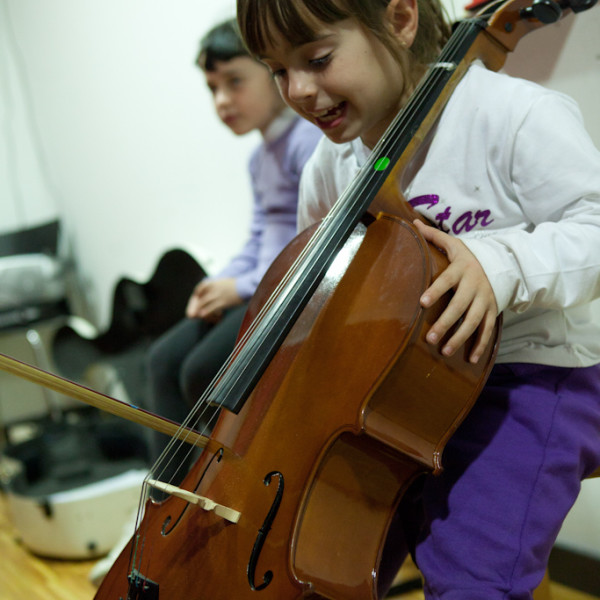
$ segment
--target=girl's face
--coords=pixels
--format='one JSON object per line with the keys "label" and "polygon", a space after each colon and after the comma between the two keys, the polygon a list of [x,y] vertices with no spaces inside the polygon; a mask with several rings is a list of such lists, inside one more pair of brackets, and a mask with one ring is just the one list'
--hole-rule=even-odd
{"label": "girl's face", "polygon": [[280,97],[267,69],[250,57],[240,56],[227,61],[216,61],[214,71],[205,71],[206,82],[212,93],[216,111],[220,119],[237,135],[242,135],[257,128],[263,134],[273,120],[281,111],[283,107],[283,103]]}
{"label": "girl's face", "polygon": [[[270,68],[284,101],[303,117],[314,123],[334,142],[341,143],[360,137],[365,144],[372,148],[383,134],[405,101],[408,93],[401,66],[382,42],[351,18],[332,24],[322,24],[313,40],[298,46],[292,46],[280,36],[275,36],[276,43],[268,47],[260,58]],[[412,41],[412,26],[392,28],[399,44],[408,46]]]}

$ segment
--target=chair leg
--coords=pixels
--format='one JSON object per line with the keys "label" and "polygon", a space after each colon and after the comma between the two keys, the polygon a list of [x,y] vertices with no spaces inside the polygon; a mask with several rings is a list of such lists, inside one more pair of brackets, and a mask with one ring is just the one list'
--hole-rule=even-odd
{"label": "chair leg", "polygon": [[550,587],[550,583],[549,574],[547,570],[546,571],[543,580],[533,593],[534,600],[552,600],[552,595]]}

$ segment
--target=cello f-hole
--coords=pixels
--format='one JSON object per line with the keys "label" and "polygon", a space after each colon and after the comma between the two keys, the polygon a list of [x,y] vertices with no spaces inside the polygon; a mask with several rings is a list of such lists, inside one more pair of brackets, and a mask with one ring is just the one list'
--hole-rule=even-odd
{"label": "cello f-hole", "polygon": [[[189,507],[187,503],[171,527],[169,527],[172,520],[171,515],[168,515],[164,521],[161,529],[161,533],[164,537],[169,534],[174,530]],[[196,493],[208,470],[215,460],[215,458],[217,463],[220,462],[224,454],[223,448],[220,448],[211,458],[206,468],[203,472],[198,482],[193,491],[195,493]]]}
{"label": "cello f-hole", "polygon": [[266,475],[263,481],[265,486],[269,486],[274,475],[278,477],[278,486],[276,494],[270,509],[259,531],[253,547],[247,568],[248,579],[250,586],[253,591],[260,591],[266,588],[271,582],[273,578],[273,573],[270,569],[264,573],[262,582],[258,587],[255,583],[256,566],[263,546],[279,508],[283,496],[284,486],[284,479],[282,473],[276,471],[272,471]]}

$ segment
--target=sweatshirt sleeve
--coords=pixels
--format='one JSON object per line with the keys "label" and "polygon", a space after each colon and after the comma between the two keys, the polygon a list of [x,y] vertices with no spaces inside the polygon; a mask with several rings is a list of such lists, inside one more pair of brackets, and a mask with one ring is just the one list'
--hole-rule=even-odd
{"label": "sweatshirt sleeve", "polygon": [[532,307],[551,309],[567,308],[588,302],[600,296],[600,155],[584,128],[581,115],[574,101],[560,94],[546,94],[534,103],[517,126],[510,163],[510,177],[516,198],[531,224],[522,229],[494,231],[490,236],[462,239],[480,261],[493,287],[500,312],[508,308],[518,313]]}

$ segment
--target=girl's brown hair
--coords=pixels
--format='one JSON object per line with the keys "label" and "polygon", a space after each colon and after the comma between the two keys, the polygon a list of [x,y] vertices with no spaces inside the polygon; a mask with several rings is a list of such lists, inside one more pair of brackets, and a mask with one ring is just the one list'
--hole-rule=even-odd
{"label": "girl's brown hair", "polygon": [[[396,40],[385,23],[384,14],[390,0],[237,0],[237,12],[240,31],[250,52],[255,55],[261,55],[267,46],[273,46],[275,42],[271,27],[275,29],[285,39],[294,46],[312,41],[315,37],[319,23],[331,24],[349,18],[354,18],[384,44],[392,54],[405,64]],[[439,0],[417,0],[419,12],[419,25],[416,37],[410,50],[410,60],[424,66],[435,59],[450,36],[450,28],[444,17],[444,12]]]}

